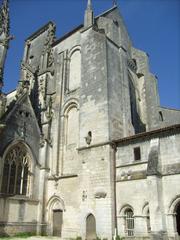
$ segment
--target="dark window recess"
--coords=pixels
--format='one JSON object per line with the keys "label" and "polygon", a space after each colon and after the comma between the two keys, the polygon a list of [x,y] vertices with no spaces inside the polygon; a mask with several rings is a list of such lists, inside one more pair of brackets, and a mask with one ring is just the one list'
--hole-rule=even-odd
{"label": "dark window recess", "polygon": [[27,118],[31,115],[29,114],[31,113],[27,112],[25,114]]}
{"label": "dark window recess", "polygon": [[119,24],[117,20],[113,20],[114,24],[117,26],[119,26]]}
{"label": "dark window recess", "polygon": [[136,161],[137,160],[141,160],[141,154],[140,147],[136,147],[135,149],[134,147],[134,160]]}
{"label": "dark window recess", "polygon": [[163,118],[163,115],[161,111],[159,111],[159,120],[161,121],[165,120]]}

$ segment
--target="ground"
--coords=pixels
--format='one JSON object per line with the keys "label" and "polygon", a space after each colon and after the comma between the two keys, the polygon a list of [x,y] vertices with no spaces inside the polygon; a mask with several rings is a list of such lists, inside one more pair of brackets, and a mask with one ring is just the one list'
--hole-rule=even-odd
{"label": "ground", "polygon": [[19,240],[23,239],[32,240],[59,240],[62,238],[58,237],[44,237],[38,236],[34,236],[32,237],[28,237],[24,238],[20,237],[16,237],[2,238],[2,240],[12,240],[10,239],[15,240]]}

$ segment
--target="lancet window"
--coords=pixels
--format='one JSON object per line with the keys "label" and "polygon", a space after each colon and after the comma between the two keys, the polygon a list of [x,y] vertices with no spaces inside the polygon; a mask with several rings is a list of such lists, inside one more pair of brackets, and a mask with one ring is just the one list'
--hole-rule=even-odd
{"label": "lancet window", "polygon": [[125,222],[126,232],[128,236],[133,236],[134,234],[134,214],[132,210],[130,209],[126,209],[125,214]]}
{"label": "lancet window", "polygon": [[30,155],[24,145],[20,144],[19,144],[10,149],[10,150],[6,155],[5,159],[4,160],[3,177],[2,181],[1,192],[5,194],[12,194],[27,195],[28,193],[28,186],[30,174],[29,175],[31,159]]}

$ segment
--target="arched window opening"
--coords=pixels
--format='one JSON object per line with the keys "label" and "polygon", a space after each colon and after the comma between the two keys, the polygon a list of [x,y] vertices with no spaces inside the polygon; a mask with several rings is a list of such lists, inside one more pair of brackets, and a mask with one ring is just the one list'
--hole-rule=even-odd
{"label": "arched window opening", "polygon": [[176,210],[176,226],[179,237],[180,235],[180,203],[178,203]]}
{"label": "arched window opening", "polygon": [[132,210],[130,209],[126,209],[125,214],[125,230],[128,236],[134,236],[134,215]]}
{"label": "arched window opening", "polygon": [[69,89],[70,91],[74,90],[79,87],[81,79],[81,53],[79,49],[77,50],[75,50],[71,56],[70,61],[70,66],[69,83]]}
{"label": "arched window opening", "polygon": [[78,138],[78,132],[79,134],[78,125],[79,127],[78,118],[78,111],[76,107],[74,107],[70,109],[68,113],[67,124],[67,145],[76,144],[77,146]]}
{"label": "arched window opening", "polygon": [[87,216],[86,223],[86,239],[88,240],[97,239],[96,228],[96,221],[94,215],[90,214]]}
{"label": "arched window opening", "polygon": [[5,194],[14,194],[27,195],[28,191],[28,183],[30,164],[30,159],[31,159],[30,155],[27,151],[27,150],[23,144],[19,144],[10,149],[10,150],[7,154],[4,160],[3,176],[1,192]]}
{"label": "arched window opening", "polygon": [[159,119],[160,121],[164,121],[162,111],[159,111]]}

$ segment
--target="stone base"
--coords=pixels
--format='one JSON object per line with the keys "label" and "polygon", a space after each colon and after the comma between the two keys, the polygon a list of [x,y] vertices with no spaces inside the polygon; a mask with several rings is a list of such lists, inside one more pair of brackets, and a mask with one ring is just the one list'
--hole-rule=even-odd
{"label": "stone base", "polygon": [[151,233],[150,236],[150,240],[168,240],[168,238],[167,233],[161,232],[157,232],[159,233]]}
{"label": "stone base", "polygon": [[32,235],[36,235],[37,229],[37,223],[0,223],[0,236],[13,236],[19,233],[31,233]]}

